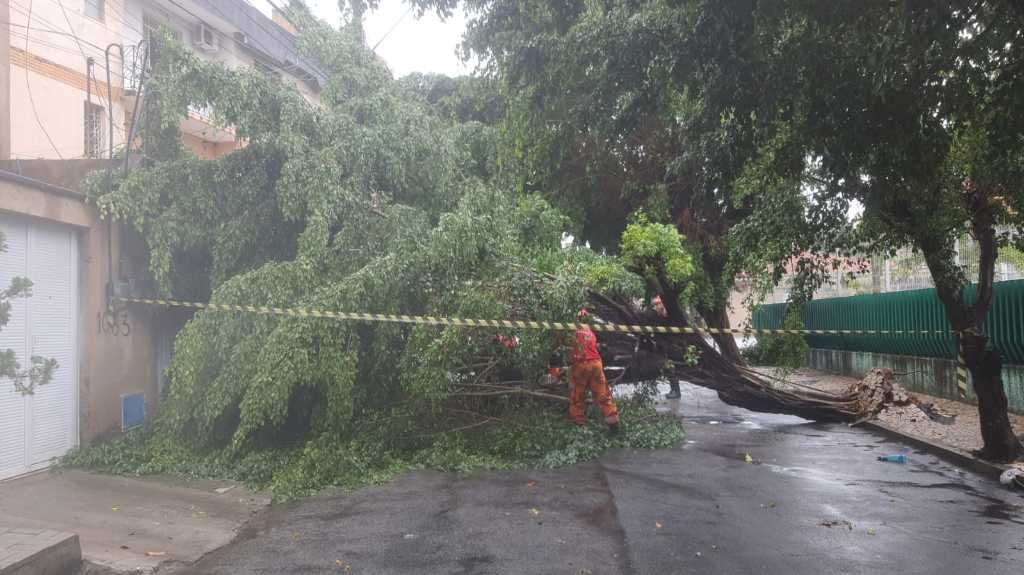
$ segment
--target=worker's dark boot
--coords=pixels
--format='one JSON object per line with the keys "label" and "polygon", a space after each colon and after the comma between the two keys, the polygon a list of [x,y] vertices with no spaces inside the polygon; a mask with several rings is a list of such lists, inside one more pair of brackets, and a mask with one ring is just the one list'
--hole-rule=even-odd
{"label": "worker's dark boot", "polygon": [[681,393],[678,385],[672,385],[669,393],[664,397],[667,399],[681,399]]}
{"label": "worker's dark boot", "polygon": [[615,436],[619,434],[620,430],[620,423],[613,423],[608,425],[608,432],[610,436]]}

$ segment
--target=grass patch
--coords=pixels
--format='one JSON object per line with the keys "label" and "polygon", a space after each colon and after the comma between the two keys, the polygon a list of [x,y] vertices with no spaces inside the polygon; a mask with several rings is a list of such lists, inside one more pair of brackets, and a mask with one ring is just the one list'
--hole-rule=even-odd
{"label": "grass patch", "polygon": [[325,433],[300,445],[238,453],[227,448],[203,451],[190,450],[182,441],[148,430],[133,431],[118,439],[71,452],[62,461],[63,465],[122,475],[168,474],[191,478],[236,480],[256,489],[269,489],[277,502],[311,495],[327,487],[356,488],[386,482],[398,474],[409,470],[426,469],[461,473],[485,470],[555,468],[591,460],[614,448],[664,449],[676,445],[684,436],[680,422],[674,416],[657,414],[650,405],[639,406],[626,404],[621,411],[622,433],[612,438],[597,415],[580,428],[570,424],[562,412],[549,409],[520,410],[496,422],[470,429],[439,432],[420,438],[407,448],[390,436],[367,432],[344,440]]}

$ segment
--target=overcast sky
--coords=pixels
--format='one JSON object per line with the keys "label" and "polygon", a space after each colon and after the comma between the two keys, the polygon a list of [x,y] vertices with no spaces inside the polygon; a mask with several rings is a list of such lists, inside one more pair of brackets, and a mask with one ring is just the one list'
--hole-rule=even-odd
{"label": "overcast sky", "polygon": [[[387,62],[396,78],[412,72],[437,73],[455,76],[472,73],[471,67],[464,65],[455,53],[464,30],[466,19],[460,7],[447,21],[442,21],[433,13],[428,13],[417,19],[403,0],[380,0],[380,7],[366,18],[364,25],[368,46],[377,45],[376,52]],[[306,0],[308,4],[316,15],[335,26],[339,24],[340,14],[337,0]],[[257,0],[253,4],[269,14],[269,3]]]}

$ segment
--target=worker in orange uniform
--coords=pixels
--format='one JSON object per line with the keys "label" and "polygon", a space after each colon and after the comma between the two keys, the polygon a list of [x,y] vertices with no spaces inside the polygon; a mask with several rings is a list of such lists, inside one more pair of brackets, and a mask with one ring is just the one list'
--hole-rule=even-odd
{"label": "worker in orange uniform", "polygon": [[586,310],[580,310],[576,317],[582,325],[575,333],[570,355],[570,418],[577,425],[583,425],[586,417],[586,396],[588,389],[592,392],[595,402],[602,411],[611,435],[619,432],[619,416],[604,374],[603,364],[597,348],[597,341],[595,333],[586,322],[590,322],[590,317]]}

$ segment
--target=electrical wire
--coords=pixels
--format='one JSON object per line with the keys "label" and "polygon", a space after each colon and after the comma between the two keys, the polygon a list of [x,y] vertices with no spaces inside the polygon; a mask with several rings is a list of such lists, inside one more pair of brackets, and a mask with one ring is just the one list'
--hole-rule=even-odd
{"label": "electrical wire", "polygon": [[[106,110],[108,114],[113,114],[113,107],[110,98],[111,87],[108,86],[106,101]],[[116,123],[111,124],[121,136],[123,142],[125,138],[124,133],[124,129]],[[101,84],[95,76],[95,72],[93,70],[91,80],[95,85],[100,86]],[[102,102],[104,98],[97,90],[97,96]],[[114,134],[109,134],[112,139]],[[124,107],[122,105],[122,112]]]}
{"label": "electrical wire", "polygon": [[[74,34],[63,31],[60,26],[41,17],[35,14],[34,19],[47,25],[50,29],[42,28],[38,26],[33,27],[33,30],[70,37]],[[101,27],[114,36],[121,37],[124,35],[124,31],[119,29],[116,30],[107,25],[105,21],[101,21],[90,18],[92,25]],[[99,55],[104,54],[105,48],[80,37],[79,41],[96,50]],[[142,39],[146,36],[138,28],[124,21],[124,25],[129,29],[139,34]],[[12,2],[10,6],[25,15],[25,10]],[[24,27],[22,25],[11,23],[15,26]],[[109,5],[105,8],[110,9],[113,5]]]}
{"label": "electrical wire", "polygon": [[371,51],[376,51],[377,47],[389,36],[408,15],[410,13],[411,13],[415,6],[411,4],[407,10],[398,18],[379,40],[375,43],[371,49]]}
{"label": "electrical wire", "polygon": [[[133,25],[123,13],[118,11],[113,4],[104,2],[104,19],[100,20],[82,15],[83,18],[89,18],[93,25],[97,25],[116,35],[120,35],[122,31],[113,29],[107,25],[106,15],[111,15],[113,21],[143,36],[143,33],[137,25]],[[60,4],[60,0],[49,0],[52,2]]]}
{"label": "electrical wire", "polygon": [[[41,148],[31,150],[19,151],[12,150],[11,156],[19,156],[30,159],[39,157],[38,153],[45,153],[53,150],[52,146],[51,147]],[[69,146],[58,148],[63,151],[68,152],[76,151],[80,148],[76,145],[74,146]],[[63,159],[75,159],[70,157],[69,157]]]}
{"label": "electrical wire", "polygon": [[[63,36],[66,37],[74,37],[73,34],[59,30],[54,30],[37,27],[33,27],[31,31]],[[79,40],[88,47],[95,49],[100,53],[103,53],[103,48],[84,39]],[[29,27],[22,24],[0,21],[0,25],[6,25],[18,28],[26,29]]]}
{"label": "electrical wire", "polygon": [[[68,16],[62,0],[56,0],[68,25],[69,31],[76,42],[78,46],[82,56],[86,63],[87,71],[86,82],[94,82],[98,87],[99,83],[96,79],[94,72],[89,68],[88,64],[91,58],[86,55],[78,36],[75,32]],[[112,102],[112,86],[108,84],[106,87],[106,113],[112,117],[114,112]],[[118,129],[122,142],[125,139],[124,132],[118,125],[111,122],[111,125]],[[111,133],[107,136],[113,140],[115,133]],[[101,98],[101,103],[103,97],[97,89],[97,96]],[[122,68],[123,66],[123,51],[122,53]],[[92,74],[91,79],[88,74]]]}
{"label": "electrical wire", "polygon": [[[87,64],[91,58],[87,55],[83,46],[83,42],[74,31],[74,29],[62,0],[55,0],[61,11],[68,26],[69,33],[65,33],[56,31],[62,35],[72,37],[75,41],[78,48],[79,52]],[[113,115],[113,108],[111,100],[111,86],[108,86],[106,92],[106,113]],[[95,75],[89,76],[92,73],[86,65],[87,70],[86,79],[86,83],[93,82],[98,86],[101,84],[96,80]],[[31,20],[31,16],[29,11],[29,25],[25,25],[26,52],[28,52],[28,45]],[[124,138],[123,128],[114,123],[114,125],[123,142]],[[50,48],[62,49],[66,52],[73,54],[75,53],[62,47],[58,47],[51,44]],[[98,90],[97,95],[103,102],[103,97]],[[60,157],[60,153],[54,145],[54,150]],[[113,139],[115,134],[112,133],[107,136]],[[35,109],[33,100],[33,107],[38,119],[38,113]],[[49,141],[50,139],[49,134],[44,131],[45,132]],[[117,74],[111,70],[111,75]],[[30,98],[31,96],[31,88],[29,87]],[[123,75],[119,75],[123,81]],[[40,127],[42,127],[41,120]]]}
{"label": "electrical wire", "polygon": [[112,15],[121,25],[137,33],[144,38],[145,36],[144,31],[139,27],[144,27],[144,23],[140,22],[133,24],[134,20],[129,17],[124,11],[120,11],[116,9],[114,4],[106,3],[104,9],[104,13]]}
{"label": "electrical wire", "polygon": [[83,58],[83,60],[87,62],[89,58],[82,47],[82,44],[74,30],[74,28],[71,23],[64,6],[62,0],[56,0],[58,5],[60,8],[68,27],[68,29],[72,37],[75,41]]}
{"label": "electrical wire", "polygon": [[[270,36],[287,51],[298,60],[298,56],[282,41],[275,36],[270,32],[258,21],[249,14],[245,13],[246,17]],[[271,56],[271,51],[261,42],[253,37],[253,39],[258,46],[267,56]],[[228,18],[226,14],[214,3],[212,5],[214,9],[224,17]]]}
{"label": "electrical wire", "polygon": [[[75,56],[81,55],[78,51],[67,47],[55,44],[36,38],[31,38],[33,45],[38,45],[45,46],[52,50],[61,52]],[[12,38],[16,38],[20,41],[29,38],[27,35],[12,31],[11,34]],[[111,69],[111,75],[123,81],[124,76],[115,69]],[[105,65],[98,60],[94,59],[94,66],[95,66],[105,71]]]}
{"label": "electrical wire", "polygon": [[[28,67],[26,65],[25,72],[25,82],[28,96],[35,118],[37,124],[40,128],[55,153],[60,160],[64,158],[57,148],[41,120],[34,100],[29,79],[30,76]],[[27,25],[31,27],[31,20],[32,4],[33,0],[29,0]],[[26,34],[25,53],[29,52],[29,40]]]}

